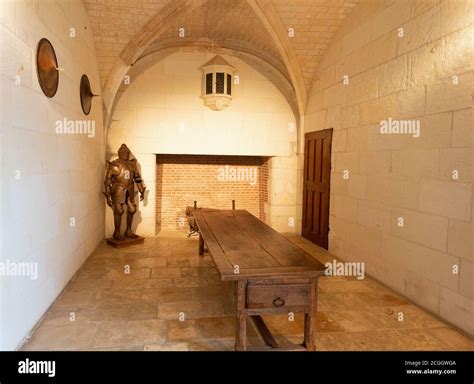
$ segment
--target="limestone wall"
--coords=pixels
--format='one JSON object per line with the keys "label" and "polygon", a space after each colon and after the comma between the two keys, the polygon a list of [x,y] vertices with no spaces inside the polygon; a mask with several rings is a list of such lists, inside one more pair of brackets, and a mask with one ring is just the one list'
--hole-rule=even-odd
{"label": "limestone wall", "polygon": [[[473,205],[473,144],[472,91],[474,87],[474,51],[473,2],[468,0],[418,1],[362,1],[347,18],[322,59],[313,83],[305,120],[306,132],[334,127],[330,214],[330,251],[345,260],[365,261],[368,273],[419,304],[469,333],[474,333],[474,300]],[[401,120],[420,122],[420,137],[413,134],[381,134],[380,122],[390,118]],[[302,156],[299,162],[301,191]],[[347,169],[349,178],[344,180],[343,174]]]}
{"label": "limestone wall", "polygon": [[[91,115],[85,116],[82,111],[79,96],[79,84],[82,73],[88,74],[94,93],[101,94],[99,75],[90,28],[82,1],[22,1],[2,0],[0,4],[0,163],[0,210],[1,214],[0,261],[4,267],[8,263],[37,263],[38,271],[37,279],[33,280],[29,277],[0,276],[0,349],[12,349],[16,348],[102,238],[104,233],[103,198],[100,193],[105,157],[104,135],[102,125],[102,105],[100,97],[94,98]],[[42,92],[38,83],[36,71],[36,48],[39,40],[44,37],[52,42],[61,68],[58,92],[49,100]],[[56,122],[65,118],[72,120],[95,120],[95,136],[90,138],[83,134],[55,134]]]}

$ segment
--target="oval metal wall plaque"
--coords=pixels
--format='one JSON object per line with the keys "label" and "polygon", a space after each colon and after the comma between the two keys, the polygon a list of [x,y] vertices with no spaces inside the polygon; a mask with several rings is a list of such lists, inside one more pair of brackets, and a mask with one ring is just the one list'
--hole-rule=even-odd
{"label": "oval metal wall plaque", "polygon": [[38,42],[37,55],[37,73],[40,86],[43,92],[47,97],[52,98],[57,92],[59,81],[59,75],[57,58],[53,47],[48,39],[43,38]]}
{"label": "oval metal wall plaque", "polygon": [[91,112],[92,99],[95,95],[93,94],[91,89],[90,82],[87,75],[83,74],[81,78],[80,85],[80,97],[82,109],[85,115],[87,115]]}

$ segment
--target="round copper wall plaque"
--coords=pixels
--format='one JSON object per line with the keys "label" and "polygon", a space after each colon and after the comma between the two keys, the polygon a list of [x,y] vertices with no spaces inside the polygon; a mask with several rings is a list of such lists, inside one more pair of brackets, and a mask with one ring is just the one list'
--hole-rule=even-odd
{"label": "round copper wall plaque", "polygon": [[40,86],[43,92],[47,97],[52,98],[56,93],[58,88],[59,80],[58,64],[56,55],[53,47],[48,39],[43,38],[38,42],[37,55],[37,73]]}
{"label": "round copper wall plaque", "polygon": [[89,79],[88,79],[87,75],[83,74],[81,78],[80,85],[80,97],[82,109],[85,115],[88,115],[90,112],[92,103],[92,99],[95,95],[92,92]]}

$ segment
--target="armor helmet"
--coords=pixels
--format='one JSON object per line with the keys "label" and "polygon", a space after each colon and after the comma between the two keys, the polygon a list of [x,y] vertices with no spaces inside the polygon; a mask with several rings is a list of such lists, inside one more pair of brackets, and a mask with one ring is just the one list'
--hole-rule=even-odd
{"label": "armor helmet", "polygon": [[129,159],[129,156],[131,152],[129,149],[126,145],[127,144],[122,144],[120,148],[118,150],[118,155],[120,159],[127,160]]}

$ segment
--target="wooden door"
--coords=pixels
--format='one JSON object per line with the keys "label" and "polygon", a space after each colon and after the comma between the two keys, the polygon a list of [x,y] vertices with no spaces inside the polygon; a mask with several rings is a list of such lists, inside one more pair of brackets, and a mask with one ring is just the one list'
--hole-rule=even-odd
{"label": "wooden door", "polygon": [[303,193],[303,214],[302,235],[323,248],[328,249],[329,215],[330,182],[331,164],[331,153],[332,135],[333,129],[327,129],[325,130],[307,133],[305,137],[304,168]]}

